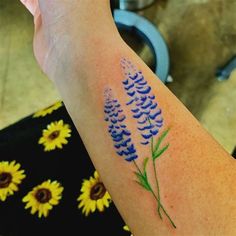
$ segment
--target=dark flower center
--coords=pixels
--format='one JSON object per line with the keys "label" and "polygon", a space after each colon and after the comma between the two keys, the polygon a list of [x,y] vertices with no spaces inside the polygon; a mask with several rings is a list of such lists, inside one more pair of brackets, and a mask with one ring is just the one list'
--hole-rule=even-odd
{"label": "dark flower center", "polygon": [[90,197],[92,200],[96,200],[100,199],[105,195],[106,191],[106,189],[103,183],[99,182],[93,186],[90,193]]}
{"label": "dark flower center", "polygon": [[55,139],[59,136],[60,132],[61,131],[55,130],[57,131],[53,131],[48,137],[50,140],[54,140]]}
{"label": "dark flower center", "polygon": [[0,188],[4,188],[8,187],[12,180],[12,176],[11,174],[6,172],[2,172],[1,174],[0,172]]}
{"label": "dark flower center", "polygon": [[38,202],[42,203],[46,203],[47,202],[52,198],[52,194],[51,193],[48,189],[44,188],[41,189],[40,189],[36,192],[35,196],[38,201]]}

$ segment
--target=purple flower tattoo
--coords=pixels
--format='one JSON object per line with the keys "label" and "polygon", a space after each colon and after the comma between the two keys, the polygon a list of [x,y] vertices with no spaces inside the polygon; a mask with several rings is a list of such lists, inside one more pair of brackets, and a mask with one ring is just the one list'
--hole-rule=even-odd
{"label": "purple flower tattoo", "polygon": [[151,87],[147,83],[141,71],[138,71],[131,62],[125,59],[121,59],[121,65],[124,73],[125,79],[123,82],[124,88],[127,94],[130,98],[126,105],[132,106],[131,111],[133,112],[133,116],[137,121],[138,125],[138,129],[141,133],[143,140],[140,144],[146,145],[150,143],[151,138],[155,136],[159,133],[159,129],[163,126],[163,119],[161,115],[161,109],[158,108],[158,104],[155,100],[155,96],[151,92]]}
{"label": "purple flower tattoo", "polygon": [[[156,162],[166,151],[169,147],[169,143],[163,145],[163,142],[168,135],[169,129],[165,130],[160,134],[160,130],[163,126],[163,121],[164,121],[161,110],[154,94],[152,94],[152,90],[142,72],[135,67],[129,60],[123,58],[121,61],[121,67],[123,72],[124,78],[122,82],[124,90],[128,97],[126,106],[130,107],[132,114],[132,118],[137,122],[137,132],[141,134],[141,139],[140,143],[146,147],[150,146],[150,157],[144,157],[141,168],[136,161],[139,155],[135,147],[135,144],[132,140],[132,135],[125,123],[126,117],[120,103],[118,101],[114,96],[112,91],[110,88],[106,88],[104,94],[104,104],[105,120],[108,124],[108,131],[113,141],[116,153],[127,161],[134,164],[135,169],[136,181],[139,185],[152,194],[157,203],[157,212],[160,218],[163,219],[163,214],[167,217],[171,225],[176,229],[176,226],[163,205],[161,201],[161,194],[157,171]],[[147,172],[147,166],[150,159],[153,169],[153,174],[155,178],[155,190],[149,180],[149,176]]]}
{"label": "purple flower tattoo", "polygon": [[125,122],[126,117],[123,113],[121,106],[118,102],[118,100],[113,97],[112,90],[109,88],[107,88],[104,93],[105,101],[104,109],[105,115],[105,121],[109,122],[108,131],[111,136],[114,143],[114,147],[116,148],[116,153],[121,156],[125,158],[126,161],[132,161],[138,158],[134,145],[132,142],[131,137],[131,133],[127,128],[127,127],[124,122]]}

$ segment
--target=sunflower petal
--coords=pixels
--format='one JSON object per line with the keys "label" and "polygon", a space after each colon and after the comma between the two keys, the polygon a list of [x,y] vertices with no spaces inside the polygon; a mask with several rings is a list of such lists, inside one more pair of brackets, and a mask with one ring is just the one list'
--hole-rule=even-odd
{"label": "sunflower petal", "polygon": [[104,211],[104,207],[102,199],[98,199],[97,202],[97,207],[100,212]]}

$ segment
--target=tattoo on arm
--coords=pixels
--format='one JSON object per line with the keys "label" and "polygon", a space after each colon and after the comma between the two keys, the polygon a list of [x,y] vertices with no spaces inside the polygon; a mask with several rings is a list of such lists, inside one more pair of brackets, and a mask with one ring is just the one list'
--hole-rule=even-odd
{"label": "tattoo on arm", "polygon": [[[163,205],[161,201],[161,195],[159,181],[157,173],[157,161],[167,150],[170,144],[162,145],[162,143],[169,133],[169,129],[160,132],[164,122],[161,110],[159,107],[154,94],[152,94],[151,88],[145,79],[142,72],[135,67],[129,60],[123,58],[121,61],[121,66],[125,80],[122,81],[124,90],[128,96],[128,100],[126,106],[130,107],[132,114],[132,118],[137,122],[137,129],[140,134],[142,139],[140,144],[150,148],[150,157],[140,157],[136,151],[135,144],[132,140],[132,135],[125,123],[126,117],[120,103],[115,97],[111,88],[106,88],[104,92],[104,104],[105,120],[108,124],[108,131],[113,141],[115,149],[117,154],[122,157],[128,162],[133,164],[135,169],[136,181],[143,188],[151,193],[157,203],[157,212],[160,218],[163,219],[163,215],[167,218],[172,226],[176,229],[176,226]],[[148,162],[152,166],[153,173],[155,177],[155,186],[151,185],[148,178],[147,168]],[[139,158],[143,158],[143,163],[141,167],[137,164],[136,159]]]}

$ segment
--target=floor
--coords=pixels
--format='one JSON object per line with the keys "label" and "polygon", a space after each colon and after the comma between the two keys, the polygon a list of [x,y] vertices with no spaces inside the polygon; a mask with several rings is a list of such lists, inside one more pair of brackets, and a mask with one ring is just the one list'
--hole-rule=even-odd
{"label": "floor", "polygon": [[[186,106],[201,123],[230,154],[236,144],[236,71],[233,72],[228,80],[219,82],[215,76],[216,68],[225,64],[227,60],[236,54],[236,11],[236,0],[158,0],[153,6],[139,13],[145,16],[157,26],[163,35],[168,45],[171,59],[171,75],[175,81],[166,85]],[[0,129],[39,109],[44,108],[60,98],[56,90],[47,78],[43,75],[34,59],[32,49],[32,39],[33,31],[32,18],[21,5],[19,0],[1,0],[0,5]]]}

